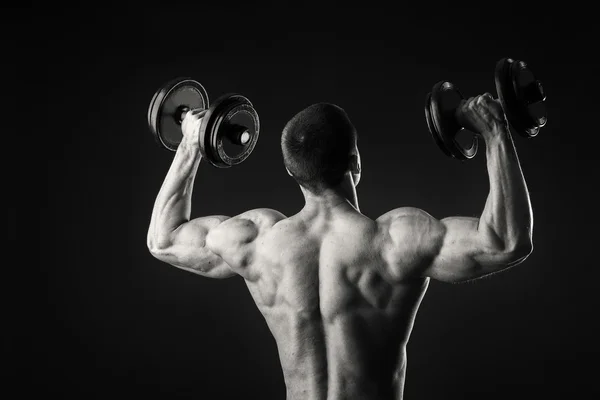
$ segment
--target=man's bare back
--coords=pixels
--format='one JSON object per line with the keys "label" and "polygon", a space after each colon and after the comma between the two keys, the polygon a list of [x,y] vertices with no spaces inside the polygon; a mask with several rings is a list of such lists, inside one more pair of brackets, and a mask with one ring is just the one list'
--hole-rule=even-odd
{"label": "man's bare back", "polygon": [[[334,400],[397,400],[402,399],[407,362],[406,347],[417,311],[431,278],[446,282],[462,282],[501,271],[522,262],[531,252],[531,210],[526,188],[508,131],[500,123],[486,130],[480,126],[488,145],[488,168],[491,180],[490,194],[481,218],[453,217],[438,220],[422,210],[409,207],[395,209],[374,220],[360,213],[355,191],[357,171],[348,171],[339,186],[317,196],[302,188],[306,201],[305,208],[289,218],[271,209],[252,210],[234,217],[218,216],[189,219],[193,177],[200,161],[193,126],[188,128],[156,201],[148,234],[148,247],[155,257],[174,266],[206,277],[224,278],[236,275],[243,277],[253,298],[264,317],[276,341],[287,389],[287,399]],[[473,123],[490,123],[489,116],[480,110],[472,114]],[[491,105],[481,104],[487,112]]]}
{"label": "man's bare back", "polygon": [[348,205],[325,213],[299,214],[276,223],[257,244],[255,260],[258,280],[247,280],[248,288],[269,326],[276,340],[288,392],[288,399],[392,399],[394,391],[402,390],[406,356],[405,349],[419,303],[427,287],[428,278],[408,278],[404,282],[390,276],[390,259],[386,257],[387,233],[384,223],[374,221],[364,216]]}

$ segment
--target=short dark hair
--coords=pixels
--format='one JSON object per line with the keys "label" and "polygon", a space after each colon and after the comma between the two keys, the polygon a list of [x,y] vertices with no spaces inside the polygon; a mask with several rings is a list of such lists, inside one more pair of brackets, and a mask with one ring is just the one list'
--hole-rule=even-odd
{"label": "short dark hair", "polygon": [[282,134],[281,145],[283,154],[284,164],[299,184],[312,191],[319,192],[325,188],[339,184],[349,167],[350,157],[357,140],[357,133],[347,114],[342,108],[330,103],[316,103],[297,113],[285,126]]}

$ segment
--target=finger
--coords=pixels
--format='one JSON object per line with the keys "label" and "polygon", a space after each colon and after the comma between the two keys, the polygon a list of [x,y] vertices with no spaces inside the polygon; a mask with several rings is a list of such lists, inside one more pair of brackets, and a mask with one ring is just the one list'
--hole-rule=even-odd
{"label": "finger", "polygon": [[183,120],[182,118],[181,125],[187,124],[186,120],[187,121],[189,121],[192,116],[193,110],[190,110],[186,112],[185,113],[183,116]]}
{"label": "finger", "polygon": [[182,130],[184,133],[188,131],[192,126],[197,124],[197,119],[195,115],[194,114],[193,110],[186,112],[182,121],[181,126]]}
{"label": "finger", "polygon": [[477,96],[470,98],[470,99],[468,107],[470,109],[474,109],[477,104],[478,104],[479,100],[479,96]]}
{"label": "finger", "polygon": [[206,114],[207,110],[205,109],[195,109],[191,111],[191,114],[198,118],[200,118]]}
{"label": "finger", "polygon": [[478,104],[483,105],[488,105],[496,101],[492,96],[491,94],[487,92],[480,96],[479,95],[479,99]]}
{"label": "finger", "polygon": [[480,106],[486,105],[488,103],[488,99],[484,96],[486,95],[479,95],[481,96],[477,96],[476,104]]}
{"label": "finger", "polygon": [[459,107],[461,111],[465,111],[469,109],[471,102],[472,104],[473,98],[474,97],[470,97],[465,100],[462,100],[460,104],[459,102]]}

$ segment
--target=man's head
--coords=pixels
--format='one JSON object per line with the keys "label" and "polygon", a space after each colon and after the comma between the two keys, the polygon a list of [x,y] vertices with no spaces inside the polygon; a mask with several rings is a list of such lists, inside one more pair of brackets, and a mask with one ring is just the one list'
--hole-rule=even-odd
{"label": "man's head", "polygon": [[357,134],[355,129],[344,110],[335,105],[327,103],[317,103],[306,108],[294,116],[286,125],[283,131],[281,142],[284,161],[287,170],[301,186],[317,194],[328,188],[332,188],[340,184],[346,175],[350,173],[356,186],[360,178],[360,158],[357,147]]}

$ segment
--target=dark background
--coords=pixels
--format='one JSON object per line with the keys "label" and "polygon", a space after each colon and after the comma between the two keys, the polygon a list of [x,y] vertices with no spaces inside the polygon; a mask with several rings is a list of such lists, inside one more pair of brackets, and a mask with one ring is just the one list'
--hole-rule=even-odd
{"label": "dark background", "polygon": [[[451,285],[433,282],[423,302],[408,348],[407,399],[477,399],[576,398],[597,393],[598,319],[597,205],[598,161],[596,33],[591,9],[560,5],[517,9],[503,3],[468,6],[423,4],[419,9],[365,2],[349,5],[342,2],[204,5],[197,3],[111,9],[22,9],[3,16],[5,50],[14,51],[4,62],[6,87],[19,86],[17,70],[35,82],[35,92],[22,93],[38,109],[18,125],[32,146],[7,147],[4,159],[14,164],[6,172],[18,193],[10,220],[20,251],[10,270],[20,272],[19,281],[5,280],[5,378],[24,398],[35,393],[71,398],[233,399],[238,398],[283,399],[286,393],[274,342],[240,278],[214,282],[179,270],[153,259],[146,249],[146,233],[153,202],[174,155],[156,145],[146,125],[146,111],[153,93],[166,81],[178,76],[192,76],[206,87],[212,100],[226,92],[239,92],[249,97],[261,116],[261,137],[253,154],[239,167],[221,170],[202,162],[196,179],[193,216],[217,214],[234,215],[254,207],[270,207],[291,215],[303,206],[302,194],[283,169],[278,139],[284,123],[303,107],[318,101],[334,102],[345,108],[358,129],[364,171],[358,194],[363,213],[373,218],[393,208],[410,205],[422,208],[439,218],[454,215],[480,215],[488,190],[484,151],[465,164],[445,157],[432,141],[424,120],[424,97],[436,81],[449,78],[468,96],[494,90],[495,61],[505,56],[525,60],[544,83],[548,96],[549,123],[535,139],[514,138],[529,188],[534,212],[534,252],[525,263],[507,272],[469,284]],[[39,246],[32,233],[39,226]]]}

